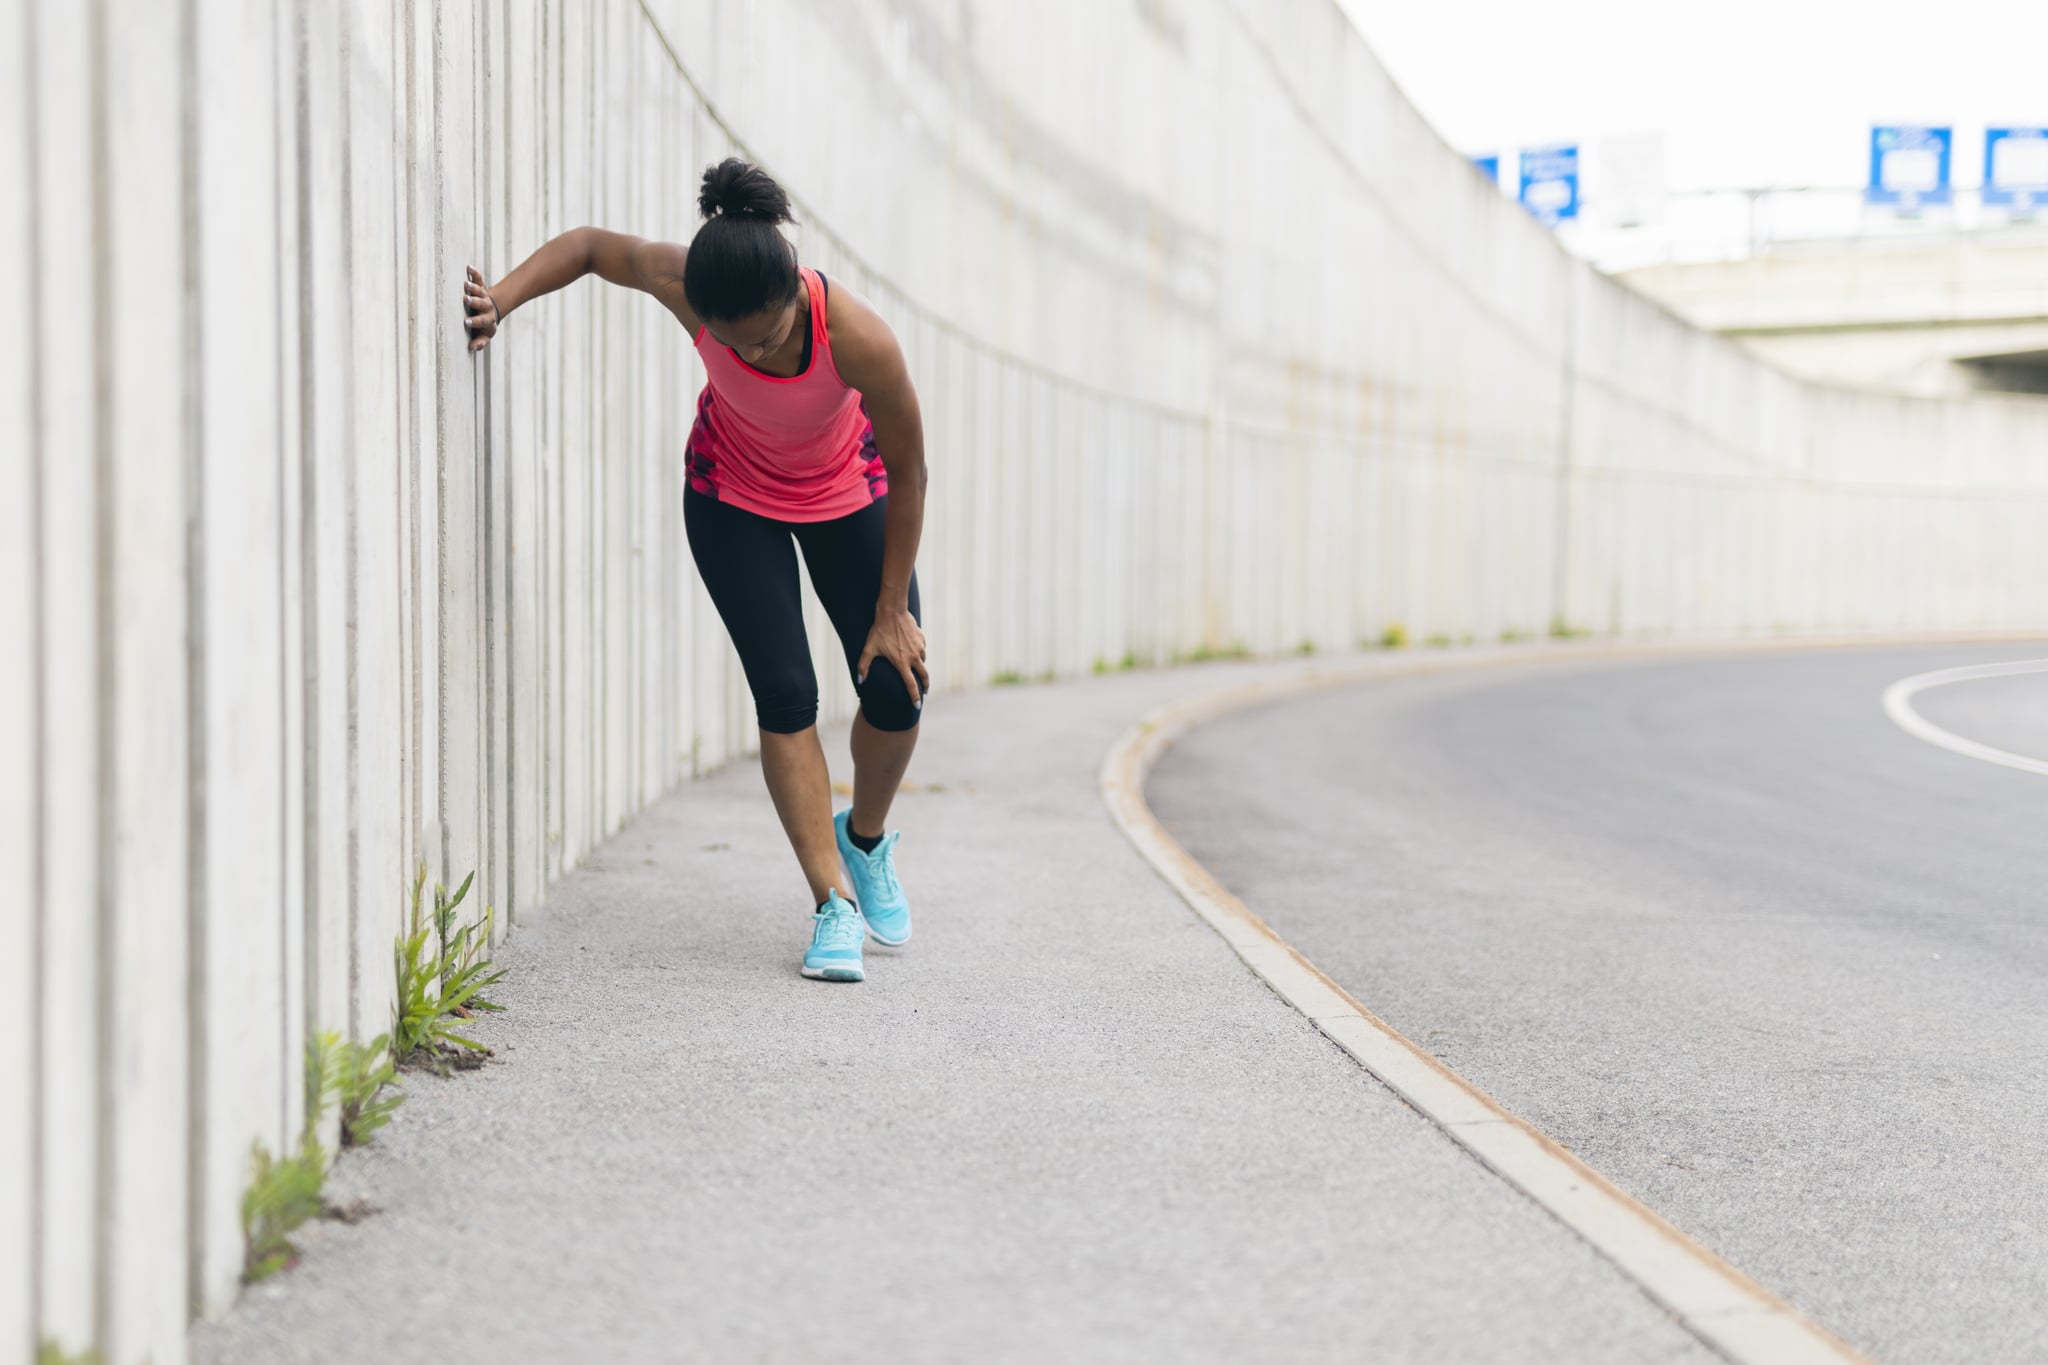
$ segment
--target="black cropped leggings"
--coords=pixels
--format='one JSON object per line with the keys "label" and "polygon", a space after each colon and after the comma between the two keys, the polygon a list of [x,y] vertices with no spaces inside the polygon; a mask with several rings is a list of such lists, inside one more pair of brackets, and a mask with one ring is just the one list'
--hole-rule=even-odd
{"label": "black cropped leggings", "polygon": [[[803,624],[796,551],[800,545],[811,582],[841,642],[850,673],[856,668],[873,624],[882,575],[886,495],[847,517],[812,523],[785,522],[758,515],[690,489],[684,493],[685,529],[697,569],[738,653],[754,699],[760,728],[771,733],[794,734],[816,724],[819,689]],[[916,726],[921,715],[894,665],[879,657],[871,662],[865,683],[856,680],[862,716],[878,731],[906,731]],[[922,623],[915,573],[908,589],[909,611]]]}

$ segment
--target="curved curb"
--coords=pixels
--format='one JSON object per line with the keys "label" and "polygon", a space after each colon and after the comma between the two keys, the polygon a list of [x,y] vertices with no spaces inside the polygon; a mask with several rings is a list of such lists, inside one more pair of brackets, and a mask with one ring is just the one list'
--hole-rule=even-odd
{"label": "curved curb", "polygon": [[[1305,959],[1224,887],[1165,830],[1144,800],[1144,781],[1165,751],[1191,728],[1235,710],[1349,683],[1432,672],[1453,667],[1529,661],[1555,651],[1529,650],[1430,664],[1373,663],[1318,669],[1214,692],[1154,710],[1116,741],[1100,766],[1099,788],[1117,825],[1160,874],[1265,983],[1371,1073],[1502,1179],[1539,1204],[1602,1254],[1694,1335],[1737,1365],[1870,1365],[1861,1355],[1683,1233],[1382,1021]],[[1636,650],[1574,650],[1572,658],[1613,657]]]}
{"label": "curved curb", "polygon": [[1958,667],[1909,676],[1890,685],[1882,695],[1882,705],[1888,717],[1903,731],[1926,742],[1975,759],[2048,777],[2048,761],[2010,752],[1967,739],[1928,721],[1911,705],[1911,698],[1921,691],[1967,681],[2048,671],[2048,658]]}

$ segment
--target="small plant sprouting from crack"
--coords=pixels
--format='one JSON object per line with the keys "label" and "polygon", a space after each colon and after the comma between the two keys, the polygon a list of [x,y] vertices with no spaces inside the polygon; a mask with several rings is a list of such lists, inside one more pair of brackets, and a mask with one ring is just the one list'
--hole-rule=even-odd
{"label": "small plant sprouting from crack", "polygon": [[295,1263],[298,1253],[289,1235],[322,1212],[326,1169],[325,1153],[309,1125],[296,1154],[277,1159],[259,1142],[252,1146],[254,1175],[242,1201],[242,1220],[245,1237],[244,1283],[256,1283]]}
{"label": "small plant sprouting from crack", "polygon": [[327,1204],[324,1197],[329,1158],[317,1135],[330,1108],[339,1109],[341,1146],[361,1145],[375,1128],[382,1126],[405,1097],[401,1092],[380,1098],[379,1091],[394,1082],[387,1037],[381,1036],[366,1044],[351,1043],[335,1032],[323,1032],[307,1042],[305,1058],[305,1117],[297,1152],[279,1159],[260,1142],[252,1144],[253,1177],[243,1196],[241,1212],[245,1240],[244,1283],[256,1283],[296,1263],[299,1254],[290,1235],[312,1219],[324,1216],[357,1223],[371,1211],[361,1198],[340,1209]]}
{"label": "small plant sprouting from crack", "polygon": [[252,1144],[253,1176],[242,1198],[241,1217],[245,1240],[243,1282],[254,1284],[295,1263],[299,1254],[289,1235],[323,1212],[327,1157],[317,1135],[329,1103],[330,1064],[339,1051],[329,1044],[334,1035],[324,1034],[307,1042],[304,1060],[304,1122],[296,1153],[279,1158],[259,1141]]}
{"label": "small plant sprouting from crack", "polygon": [[[426,874],[422,866],[411,889],[408,931],[395,948],[397,998],[390,1048],[394,1065],[425,1065],[445,1074],[450,1066],[471,1069],[492,1053],[486,1046],[459,1031],[461,1020],[502,1008],[481,993],[504,978],[504,970],[490,971],[487,953],[494,913],[488,906],[481,924],[457,925],[455,912],[473,883],[474,873],[467,877],[451,898],[437,882],[432,918],[423,915],[422,900]],[[435,939],[439,953],[429,952],[429,936]]]}
{"label": "small plant sprouting from crack", "polygon": [[1202,663],[1231,660],[1245,660],[1254,657],[1251,649],[1239,640],[1222,646],[1213,646],[1205,643],[1175,656],[1174,662],[1178,664]]}
{"label": "small plant sprouting from crack", "polygon": [[36,1357],[36,1365],[103,1365],[103,1357],[96,1349],[74,1354],[53,1339],[44,1339],[39,1346]]}
{"label": "small plant sprouting from crack", "polygon": [[381,1035],[366,1044],[353,1043],[332,1032],[321,1033],[317,1041],[323,1101],[335,1106],[339,1122],[339,1144],[345,1149],[366,1144],[376,1130],[386,1125],[406,1097],[396,1082],[389,1035]]}
{"label": "small plant sprouting from crack", "polygon": [[[412,886],[407,930],[394,949],[398,994],[394,1030],[365,1043],[352,1042],[329,1030],[309,1040],[305,1051],[305,1122],[295,1153],[277,1158],[260,1141],[252,1144],[252,1179],[242,1198],[241,1216],[245,1240],[244,1282],[256,1283],[295,1263],[299,1255],[290,1235],[316,1217],[357,1223],[373,1211],[364,1199],[329,1207],[324,1197],[329,1156],[317,1137],[330,1107],[337,1111],[341,1148],[360,1146],[389,1121],[406,1097],[396,1084],[396,1066],[415,1061],[440,1068],[489,1055],[488,1047],[459,1033],[457,1021],[502,1008],[482,994],[506,975],[490,969],[488,950],[495,913],[487,906],[482,922],[461,925],[457,911],[474,880],[473,872],[451,896],[437,883],[431,918],[422,909],[426,872],[421,868]],[[37,1365],[62,1365],[68,1359],[47,1342]]]}

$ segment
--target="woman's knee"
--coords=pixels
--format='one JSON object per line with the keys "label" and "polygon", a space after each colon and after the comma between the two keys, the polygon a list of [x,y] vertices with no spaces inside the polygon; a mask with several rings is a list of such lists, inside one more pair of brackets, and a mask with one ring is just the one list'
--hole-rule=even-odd
{"label": "woman's knee", "polygon": [[871,661],[865,678],[857,687],[862,715],[873,728],[883,731],[898,732],[914,728],[921,718],[921,712],[899,672],[890,661],[878,658]]}

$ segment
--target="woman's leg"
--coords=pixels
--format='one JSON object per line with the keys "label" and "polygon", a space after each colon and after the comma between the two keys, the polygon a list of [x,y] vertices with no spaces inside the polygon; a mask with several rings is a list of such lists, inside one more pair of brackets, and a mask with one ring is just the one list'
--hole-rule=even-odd
{"label": "woman's leg", "polygon": [[686,534],[701,578],[735,645],[755,701],[760,733],[762,770],[775,808],[809,885],[813,904],[822,904],[834,890],[846,892],[833,828],[829,774],[816,726],[817,686],[804,633],[796,556],[788,526],[690,491],[684,497]]}
{"label": "woman's leg", "polygon": [[888,814],[905,775],[918,738],[918,726],[898,731],[880,731],[868,723],[864,715],[857,714],[851,729],[851,750],[855,774],[849,827],[852,833],[868,840],[883,836]]}
{"label": "woman's leg", "polygon": [[[841,641],[850,672],[856,668],[874,620],[875,605],[880,593],[886,497],[847,517],[796,528],[811,582]],[[851,749],[855,770],[850,830],[865,839],[879,838],[916,746],[921,714],[894,665],[880,658],[872,660],[866,680],[855,679],[861,705],[852,727]],[[907,594],[910,612],[921,623],[919,591],[914,572]]]}
{"label": "woman's leg", "polygon": [[804,873],[813,905],[822,905],[834,891],[848,895],[832,823],[833,814],[829,770],[815,723],[797,733],[760,732],[762,770],[776,811]]}

